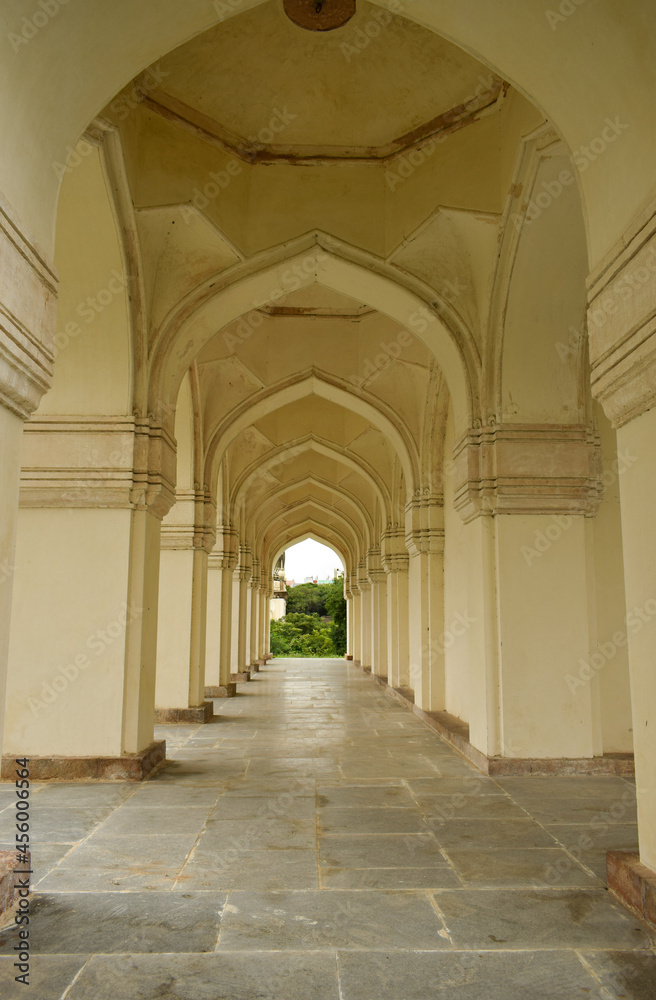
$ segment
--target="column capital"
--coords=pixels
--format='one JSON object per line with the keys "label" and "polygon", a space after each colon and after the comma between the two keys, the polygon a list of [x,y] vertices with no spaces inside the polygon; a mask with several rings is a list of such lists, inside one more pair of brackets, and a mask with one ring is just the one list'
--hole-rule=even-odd
{"label": "column capital", "polygon": [[656,405],[656,201],[653,201],[633,222],[611,250],[597,265],[588,277],[588,327],[592,393],[600,402],[614,427],[619,427]]}
{"label": "column capital", "polygon": [[388,526],[381,538],[381,559],[383,567],[386,573],[403,571],[407,571],[409,562],[408,551],[405,544],[404,530],[399,526]]}
{"label": "column capital", "polygon": [[405,547],[411,557],[423,553],[443,553],[444,541],[444,503],[442,495],[426,491],[422,494],[418,491],[406,505],[406,518]]}
{"label": "column capital", "polygon": [[42,415],[27,420],[23,437],[23,453],[20,505],[34,507],[127,508],[147,510],[161,520],[175,503],[176,455],[175,441],[169,432],[149,418],[134,416],[95,416],[91,417]]}
{"label": "column capital", "polygon": [[599,436],[593,428],[580,425],[535,425],[491,423],[470,429],[454,447],[452,467],[455,479],[454,505],[466,523],[481,515],[518,514],[547,514],[560,513],[593,516],[597,511],[603,492],[602,468]]}

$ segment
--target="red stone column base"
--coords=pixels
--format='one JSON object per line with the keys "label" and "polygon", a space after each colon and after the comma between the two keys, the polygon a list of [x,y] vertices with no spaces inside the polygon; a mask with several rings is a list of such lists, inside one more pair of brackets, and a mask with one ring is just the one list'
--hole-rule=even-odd
{"label": "red stone column base", "polygon": [[210,721],[213,717],[213,703],[210,701],[205,701],[202,706],[198,706],[183,708],[155,708],[155,724],[203,724]]}
{"label": "red stone column base", "polygon": [[608,851],[607,856],[607,872],[609,888],[619,900],[623,904],[656,929],[656,873],[641,863],[639,853],[623,851]]}
{"label": "red stone column base", "polygon": [[206,686],[204,690],[205,699],[226,698],[234,697],[237,693],[236,688],[236,683],[231,682],[226,685],[222,685]]}
{"label": "red stone column base", "polygon": [[[141,781],[150,776],[166,760],[166,744],[164,740],[157,740],[140,752],[113,757],[33,756],[29,757],[30,780],[34,782],[39,781]],[[0,777],[4,780],[14,781],[16,764],[15,756],[3,755]]]}
{"label": "red stone column base", "polygon": [[19,900],[17,879],[29,879],[31,864],[18,864],[19,855],[16,850],[9,851],[0,851],[0,930],[14,924],[14,915]]}
{"label": "red stone column base", "polygon": [[250,670],[246,670],[241,672],[231,673],[230,678],[231,682],[236,683],[247,682],[251,680],[251,674]]}
{"label": "red stone column base", "polygon": [[354,660],[353,659],[353,655],[351,654],[345,654],[345,660],[350,661]]}

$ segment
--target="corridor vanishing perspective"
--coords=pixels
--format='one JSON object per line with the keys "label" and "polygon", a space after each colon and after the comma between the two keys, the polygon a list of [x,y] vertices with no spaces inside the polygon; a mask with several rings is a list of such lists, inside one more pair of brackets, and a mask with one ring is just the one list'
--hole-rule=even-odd
{"label": "corridor vanishing perspective", "polygon": [[[0,726],[4,850],[0,854],[0,909],[7,987],[52,1000],[119,994],[136,975],[174,1000],[214,1000],[215,981],[239,997],[331,994],[371,1000],[452,981],[466,998],[599,995],[600,1000],[653,1000],[656,917],[656,10],[652,0],[399,0],[5,0],[0,5]],[[327,546],[343,572],[317,618],[286,615],[285,552],[305,542]],[[272,662],[272,654],[343,654],[332,662]],[[288,972],[268,973],[307,961],[308,986]],[[291,645],[315,622],[314,645]],[[14,947],[25,957],[17,971],[6,960]],[[103,968],[120,970],[103,986]]]}
{"label": "corridor vanishing perspective", "polygon": [[[338,660],[275,660],[236,698],[216,703],[217,718],[209,725],[160,730],[171,742],[170,763],[147,783],[46,784],[34,789],[34,845],[35,890],[31,997],[77,1000],[153,1000],[165,996],[213,1000],[259,997],[275,1000],[448,1000],[561,1000],[653,997],[654,958],[650,933],[605,891],[605,846],[636,846],[632,782],[619,777],[487,778],[362,673]],[[12,934],[0,934],[0,976],[11,962]],[[0,837],[11,833],[12,807],[0,811]],[[2,1000],[24,996],[7,975]]]}

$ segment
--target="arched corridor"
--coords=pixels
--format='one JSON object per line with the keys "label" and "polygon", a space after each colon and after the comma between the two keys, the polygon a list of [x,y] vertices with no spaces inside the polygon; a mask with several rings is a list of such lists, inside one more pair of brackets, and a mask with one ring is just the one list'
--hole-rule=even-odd
{"label": "arched corridor", "polygon": [[[606,843],[635,844],[634,787],[623,778],[540,777],[486,778],[357,669],[339,660],[274,660],[235,698],[216,703],[218,718],[206,725],[161,728],[170,746],[171,764],[146,784],[46,785],[34,790],[35,815],[42,816],[54,843],[34,846],[41,865],[33,911],[36,971],[56,997],[74,980],[69,1000],[156,998],[164,988],[181,997],[319,997],[323,1000],[397,1000],[401,997],[453,996],[506,1000],[514,982],[533,1000],[590,996],[650,995],[650,935],[604,889]],[[11,937],[0,936],[0,970],[10,962]]]}
{"label": "arched corridor", "polygon": [[[0,61],[0,729],[3,783],[16,778],[49,783],[147,782],[147,788],[170,788],[181,733],[217,742],[214,763],[234,768],[228,742],[254,685],[263,732],[273,735],[291,678],[271,669],[270,619],[277,561],[291,545],[309,538],[331,547],[344,565],[348,662],[323,666],[321,697],[381,697],[388,713],[454,761],[449,743],[488,780],[566,800],[557,789],[622,788],[635,777],[638,840],[605,841],[610,889],[652,927],[656,927],[656,548],[651,501],[656,483],[656,190],[655,15],[650,0],[565,0],[554,13],[537,0],[359,0],[315,5],[306,0],[83,0],[8,0],[0,13],[9,58]],[[55,787],[34,791],[35,816]],[[411,781],[410,753],[399,778]]]}

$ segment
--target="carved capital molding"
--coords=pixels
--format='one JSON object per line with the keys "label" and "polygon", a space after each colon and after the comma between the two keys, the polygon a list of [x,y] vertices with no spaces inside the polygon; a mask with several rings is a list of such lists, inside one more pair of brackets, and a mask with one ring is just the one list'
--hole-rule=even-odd
{"label": "carved capital molding", "polygon": [[381,539],[381,562],[386,573],[408,571],[409,558],[407,549],[405,543],[404,531],[399,526],[388,527]]}
{"label": "carved capital molding", "polygon": [[413,557],[422,553],[438,554],[443,552],[444,546],[444,518],[443,495],[427,492],[420,496],[414,496],[406,506],[405,547],[409,555]]}
{"label": "carved capital molding", "polygon": [[455,506],[466,523],[481,515],[566,513],[593,516],[597,511],[603,491],[601,456],[598,435],[593,429],[577,425],[538,425],[501,424],[471,429],[454,448]]}
{"label": "carved capital molding", "polygon": [[25,420],[34,410],[52,382],[54,358],[53,348],[56,325],[56,306],[58,278],[53,266],[39,248],[22,232],[7,205],[0,201],[0,403]]}
{"label": "carved capital molding", "polygon": [[128,417],[93,417],[44,416],[28,420],[24,429],[20,503],[24,507],[90,507],[146,509],[161,520],[175,502],[174,486],[176,471],[175,442],[169,434],[146,418]]}
{"label": "carved capital molding", "polygon": [[597,266],[588,278],[588,323],[592,394],[599,400],[614,427],[619,427],[656,405],[656,203],[652,203],[635,221],[616,245]]}

